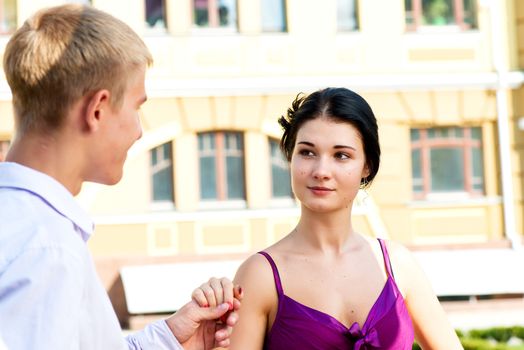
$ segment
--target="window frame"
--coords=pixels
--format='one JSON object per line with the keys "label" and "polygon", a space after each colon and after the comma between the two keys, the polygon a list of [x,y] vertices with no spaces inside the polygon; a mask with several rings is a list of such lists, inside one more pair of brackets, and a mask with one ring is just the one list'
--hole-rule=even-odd
{"label": "window frame", "polygon": [[[272,204],[279,204],[288,206],[291,204],[295,203],[294,196],[292,189],[291,182],[291,177],[289,163],[285,158],[280,149],[280,144],[279,140],[274,138],[268,137],[269,164],[270,191],[271,195],[271,200]],[[289,194],[285,196],[276,196],[275,191],[273,173],[273,167],[285,163],[289,178]],[[278,158],[274,157],[272,151],[273,145],[277,148],[279,156]],[[279,167],[282,169],[283,167]]]}
{"label": "window frame", "polygon": [[207,0],[208,10],[208,26],[201,26],[197,25],[195,15],[196,11],[195,2],[196,0],[191,0],[191,9],[192,27],[195,32],[201,32],[206,33],[210,32],[215,33],[238,33],[239,28],[238,11],[238,0],[232,0],[235,4],[235,17],[233,25],[229,26],[220,26],[219,3],[220,0]]}
{"label": "window frame", "polygon": [[354,5],[354,12],[355,28],[353,29],[345,29],[340,27],[340,25],[338,15],[339,1],[341,0],[337,0],[337,33],[354,33],[360,31],[360,23],[359,8],[360,10],[359,0],[352,0]]}
{"label": "window frame", "polygon": [[5,9],[6,1],[2,0],[0,0],[0,35],[9,35],[15,32],[17,28],[18,24],[18,15],[19,17],[18,9],[18,3],[17,1],[13,1],[15,6],[13,23],[11,23],[12,27],[8,26],[10,22],[6,20],[6,18],[5,13],[6,13]]}
{"label": "window frame", "polygon": [[[417,141],[410,138],[410,153],[412,158],[414,150],[420,150],[420,166],[422,191],[415,191],[414,187],[415,183],[419,179],[414,177],[414,167],[411,163],[412,192],[414,200],[430,200],[449,199],[451,195],[452,199],[464,198],[476,198],[485,196],[485,165],[482,161],[482,176],[480,179],[482,186],[482,190],[474,189],[474,182],[478,181],[474,175],[473,164],[473,150],[476,149],[480,150],[482,158],[484,154],[482,137],[479,140],[472,137],[472,130],[479,128],[482,135],[482,127],[478,126],[441,126],[437,127],[427,127],[423,128],[411,127],[410,131],[419,130],[419,137]],[[444,148],[457,148],[462,150],[463,165],[462,169],[464,177],[464,186],[462,191],[455,190],[445,191],[432,191],[431,186],[431,163],[430,154],[431,150]],[[462,132],[462,136],[453,138],[428,138],[428,130],[441,130],[443,129],[460,129]]]}
{"label": "window frame", "polygon": [[261,24],[261,29],[260,27],[261,32],[265,34],[278,33],[287,33],[288,31],[288,20],[287,5],[287,1],[285,0],[279,0],[281,5],[283,23],[283,27],[281,30],[267,29],[264,26],[264,0],[261,0],[260,4]]}
{"label": "window frame", "polygon": [[[199,200],[201,209],[208,209],[225,208],[229,209],[245,207],[247,195],[246,190],[246,175],[245,148],[244,132],[235,130],[213,130],[211,131],[200,132],[197,134],[198,150],[198,163],[199,167],[198,171],[199,181]],[[242,198],[229,198],[227,178],[228,177],[227,160],[227,156],[232,154],[237,153],[242,161],[242,175],[243,179]],[[215,163],[215,178],[216,198],[202,198],[202,177],[201,160],[203,156],[212,156]],[[241,140],[241,145],[240,149],[228,149],[226,144],[227,134],[240,136]],[[206,135],[214,134],[214,143],[212,148],[206,149],[201,149],[200,142],[200,137]]]}
{"label": "window frame", "polygon": [[71,3],[75,3],[85,5],[92,5],[92,0],[70,0],[66,2]]}
{"label": "window frame", "polygon": [[[151,202],[153,209],[172,209],[175,204],[175,198],[174,189],[175,189],[174,172],[173,141],[168,141],[150,149],[149,153],[150,161],[149,166],[150,172],[151,186],[150,184]],[[154,198],[155,193],[154,190],[154,175],[171,167],[170,175],[171,199],[160,199],[158,200]],[[170,157],[166,158],[164,156],[164,149],[162,148],[169,144],[170,152]],[[153,152],[155,152],[157,160],[156,164],[153,164]]]}
{"label": "window frame", "polygon": [[[453,16],[455,20],[455,24],[438,25],[428,24],[423,24],[422,19],[424,18],[423,11],[422,0],[412,0],[412,8],[409,12],[405,6],[405,16],[406,20],[405,23],[407,32],[434,31],[448,31],[451,29],[455,29],[461,31],[475,30],[477,27],[471,25],[464,21],[465,16],[464,3],[465,0],[452,0],[452,8]],[[413,23],[409,24],[407,22],[408,13],[410,13],[413,19]],[[475,6],[473,16],[477,17],[477,6]],[[476,19],[474,23],[478,23]],[[405,0],[404,5],[406,5]]]}
{"label": "window frame", "polygon": [[157,24],[153,25],[153,26],[149,24],[148,19],[147,8],[147,4],[148,0],[144,0],[144,23],[146,31],[146,33],[166,33],[168,30],[168,26],[167,1],[165,0],[160,0],[161,2],[162,14],[163,26],[157,26]]}

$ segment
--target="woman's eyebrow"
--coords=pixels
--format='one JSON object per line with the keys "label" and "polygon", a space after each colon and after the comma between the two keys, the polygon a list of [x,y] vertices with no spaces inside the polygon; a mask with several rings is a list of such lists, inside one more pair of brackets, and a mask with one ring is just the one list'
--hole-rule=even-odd
{"label": "woman's eyebrow", "polygon": [[356,151],[356,148],[352,146],[344,145],[335,145],[334,148],[337,149],[344,149],[346,148]]}

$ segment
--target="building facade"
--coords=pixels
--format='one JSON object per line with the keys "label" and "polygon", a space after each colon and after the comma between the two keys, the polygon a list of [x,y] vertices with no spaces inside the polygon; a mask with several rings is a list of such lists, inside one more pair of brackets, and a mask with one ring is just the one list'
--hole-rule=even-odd
{"label": "building facade", "polygon": [[[122,182],[112,188],[86,183],[78,199],[96,219],[96,234],[88,244],[99,261],[111,256],[110,266],[121,266],[122,262],[214,259],[247,255],[271,244],[292,230],[300,212],[291,192],[287,164],[279,153],[278,142],[281,132],[276,122],[299,92],[308,93],[327,86],[345,86],[360,93],[367,99],[377,116],[383,155],[379,173],[370,190],[360,193],[355,209],[357,230],[375,236],[389,237],[410,246],[492,244],[519,245],[524,231],[524,87],[524,4],[517,0],[227,0],[92,0],[92,5],[109,12],[131,25],[144,39],[154,56],[155,64],[148,72],[146,87],[149,98],[142,111],[144,135],[130,151]],[[5,46],[11,32],[39,7],[63,3],[59,1],[0,0],[1,49]],[[4,78],[0,83],[0,159],[12,137],[13,122],[9,90]]]}

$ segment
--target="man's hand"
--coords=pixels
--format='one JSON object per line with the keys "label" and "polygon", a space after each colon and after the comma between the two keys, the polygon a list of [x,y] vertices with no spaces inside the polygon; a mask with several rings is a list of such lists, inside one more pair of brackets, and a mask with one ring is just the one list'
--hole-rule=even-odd
{"label": "man's hand", "polygon": [[236,311],[240,308],[240,302],[242,298],[242,291],[240,287],[233,287],[232,282],[225,278],[220,279],[212,278],[194,291],[192,295],[193,300],[185,305],[165,321],[177,339],[185,349],[196,350],[208,350],[217,347],[225,347],[229,346],[229,337],[235,324],[238,320],[238,315]]}

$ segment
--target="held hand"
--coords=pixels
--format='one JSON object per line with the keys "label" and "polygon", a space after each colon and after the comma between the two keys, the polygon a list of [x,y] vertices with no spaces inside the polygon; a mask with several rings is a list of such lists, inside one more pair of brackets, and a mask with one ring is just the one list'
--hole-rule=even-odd
{"label": "held hand", "polygon": [[192,301],[185,305],[174,314],[166,320],[166,322],[174,335],[180,343],[185,349],[204,350],[212,349],[217,346],[228,346],[229,342],[229,331],[227,325],[218,324],[217,320],[228,311],[229,305],[225,303],[213,308],[205,308],[198,306],[196,302]]}
{"label": "held hand", "polygon": [[[226,278],[216,279],[218,278],[211,278],[208,282],[195,289],[192,294],[192,299],[197,302],[200,307],[213,307],[223,303],[229,303],[229,311],[238,310],[240,305],[236,306],[234,302],[235,298],[239,303],[242,299],[242,288],[239,286],[234,286],[230,280]],[[225,324],[228,314],[227,314],[220,319]]]}
{"label": "held hand", "polygon": [[[241,287],[234,288],[231,282],[226,279],[211,279],[209,282],[204,284],[193,292],[193,300],[185,305],[169,318],[166,321],[169,327],[175,336],[185,349],[204,350],[212,349],[218,346],[223,347],[229,346],[229,337],[238,319],[238,315],[236,311],[240,308],[240,301],[242,297]],[[208,292],[211,290],[213,295]]]}

